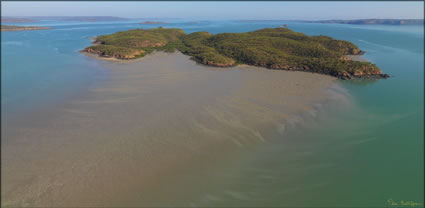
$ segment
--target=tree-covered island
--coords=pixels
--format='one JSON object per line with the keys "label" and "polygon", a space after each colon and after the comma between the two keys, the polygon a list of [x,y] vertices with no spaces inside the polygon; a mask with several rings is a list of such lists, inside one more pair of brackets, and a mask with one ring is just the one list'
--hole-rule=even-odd
{"label": "tree-covered island", "polygon": [[360,55],[364,53],[357,46],[350,42],[342,40],[338,40],[325,36],[308,36],[302,33],[295,32],[286,28],[268,28],[245,33],[233,33],[211,34],[207,32],[197,32],[186,34],[182,29],[173,29],[157,28],[155,29],[140,29],[118,32],[113,34],[100,36],[95,39],[92,46],[85,48],[83,52],[96,54],[102,57],[108,57],[120,59],[133,59],[142,57],[156,50],[170,52],[178,50],[184,54],[191,56],[193,60],[206,65],[221,67],[228,67],[240,64],[245,64],[273,69],[314,72],[334,76],[342,79],[363,78],[388,78],[375,64],[351,60],[346,55]]}

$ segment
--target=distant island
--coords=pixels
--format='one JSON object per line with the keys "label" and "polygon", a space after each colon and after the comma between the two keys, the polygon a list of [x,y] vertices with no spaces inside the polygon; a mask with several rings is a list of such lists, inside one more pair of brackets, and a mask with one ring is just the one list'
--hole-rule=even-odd
{"label": "distant island", "polygon": [[117,17],[111,16],[30,16],[26,17],[2,17],[1,20],[4,23],[17,23],[36,22],[49,20],[52,21],[82,21],[87,22],[108,21],[122,21],[129,20],[126,18]]}
{"label": "distant island", "polygon": [[126,18],[117,17],[111,16],[68,16],[70,17],[66,16],[62,17],[58,16],[60,17],[53,17],[52,16],[53,20],[64,21],[84,21],[89,22],[108,21],[122,21],[129,20]]}
{"label": "distant island", "polygon": [[146,21],[142,22],[137,24],[169,24],[166,22],[152,21]]}
{"label": "distant island", "polygon": [[[252,22],[252,23],[259,22],[275,22],[288,21],[288,20],[280,20],[266,19],[262,19],[252,20],[247,19],[243,20],[236,20],[234,21],[241,22],[249,22],[247,23]],[[290,21],[292,20],[289,20],[289,22]]]}
{"label": "distant island", "polygon": [[53,28],[47,27],[31,26],[25,27],[27,26],[15,26],[1,25],[1,29],[2,33],[4,31],[18,31],[35,30],[42,30],[51,29]]}
{"label": "distant island", "polygon": [[8,17],[7,17],[1,17],[1,22],[4,23],[23,23],[36,22],[39,20],[36,20],[25,18]]}
{"label": "distant island", "polygon": [[421,19],[359,19],[357,20],[332,20],[312,21],[304,21],[302,22],[317,23],[326,23],[345,24],[353,24],[372,25],[376,24],[389,25],[423,25],[425,20]]}
{"label": "distant island", "polygon": [[124,31],[108,35],[103,35],[95,38],[92,45],[81,51],[104,57],[120,59],[133,59],[142,57],[156,50],[170,52],[177,50],[192,57],[192,59],[202,64],[220,67],[228,67],[240,64],[245,64],[279,70],[305,71],[329,75],[343,79],[364,78],[385,78],[390,76],[383,73],[375,64],[352,60],[348,55],[360,55],[364,53],[357,46],[350,42],[342,40],[338,40],[325,36],[308,36],[302,33],[295,32],[287,28],[268,28],[245,33],[233,33],[211,34],[207,32],[197,32],[186,34],[183,30],[174,28],[166,29],[161,27],[153,29],[140,29]]}

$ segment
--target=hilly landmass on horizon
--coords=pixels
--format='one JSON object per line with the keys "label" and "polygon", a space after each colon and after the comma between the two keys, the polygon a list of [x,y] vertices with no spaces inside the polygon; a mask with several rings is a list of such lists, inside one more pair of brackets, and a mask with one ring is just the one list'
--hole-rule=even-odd
{"label": "hilly landmass on horizon", "polygon": [[317,23],[326,23],[345,24],[351,24],[372,25],[378,24],[387,25],[419,25],[424,24],[424,20],[422,19],[358,19],[354,20],[330,20],[310,21],[304,21],[302,22]]}
{"label": "hilly landmass on horizon", "polygon": [[24,23],[37,22],[45,20],[64,21],[84,21],[88,22],[107,21],[121,21],[130,20],[127,18],[118,17],[110,16],[38,16],[18,17],[13,17],[3,16],[5,17],[1,17],[1,22],[4,23]]}

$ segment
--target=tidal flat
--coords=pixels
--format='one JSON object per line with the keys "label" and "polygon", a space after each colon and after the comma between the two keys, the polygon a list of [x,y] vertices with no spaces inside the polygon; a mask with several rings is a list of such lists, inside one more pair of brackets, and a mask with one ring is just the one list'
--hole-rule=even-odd
{"label": "tidal flat", "polygon": [[181,197],[178,204],[166,200],[172,197],[164,193],[168,186],[179,181],[180,176],[194,174],[201,169],[211,168],[211,175],[217,170],[215,164],[231,159],[229,155],[244,149],[270,142],[273,134],[284,135],[286,130],[302,124],[304,117],[314,117],[318,107],[332,99],[344,100],[344,96],[329,88],[338,88],[336,78],[312,73],[275,70],[243,65],[230,68],[217,68],[200,65],[179,52],[171,53],[158,52],[138,60],[118,62],[99,60],[108,70],[106,79],[83,95],[58,106],[3,122],[2,166],[7,168],[2,168],[2,207],[67,206],[112,206],[191,205]]}

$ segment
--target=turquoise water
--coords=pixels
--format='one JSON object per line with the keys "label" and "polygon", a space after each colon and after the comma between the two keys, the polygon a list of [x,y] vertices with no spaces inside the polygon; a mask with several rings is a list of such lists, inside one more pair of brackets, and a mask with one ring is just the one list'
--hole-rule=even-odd
{"label": "turquoise water", "polygon": [[[198,184],[211,188],[204,192],[199,192],[194,184],[193,193],[187,191],[192,204],[207,205],[296,205],[311,206],[315,205],[352,206],[388,206],[387,200],[391,199],[395,201],[406,200],[423,203],[424,106],[424,26],[373,26],[325,24],[313,24],[275,21],[251,22],[229,21],[202,21],[195,24],[181,21],[163,26],[183,28],[187,33],[198,31],[208,31],[212,33],[231,32],[244,32],[267,27],[277,27],[282,24],[288,24],[291,29],[311,35],[327,35],[332,37],[351,41],[366,51],[365,58],[376,64],[392,78],[384,80],[372,80],[339,81],[349,96],[353,107],[348,110],[335,110],[337,106],[328,107],[326,114],[320,116],[309,125],[288,132],[284,138],[271,145],[255,149],[250,155],[244,155],[244,162],[239,161],[235,169],[223,175],[218,174],[212,177],[223,183],[218,185]],[[77,52],[90,44],[90,37],[129,29],[158,27],[154,25],[140,25],[133,22],[93,23],[65,22],[46,22],[38,25],[55,27],[53,30],[10,32],[2,32],[2,72],[2,117],[7,118],[53,106],[80,94],[85,89],[102,81],[107,74],[98,62]],[[207,193],[223,200],[200,200],[201,195]]]}

